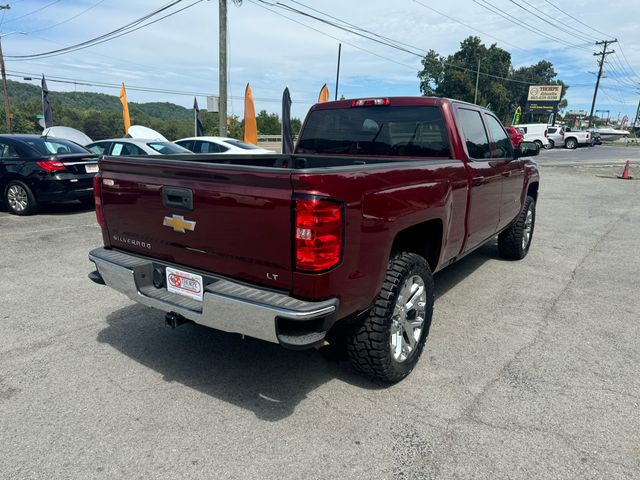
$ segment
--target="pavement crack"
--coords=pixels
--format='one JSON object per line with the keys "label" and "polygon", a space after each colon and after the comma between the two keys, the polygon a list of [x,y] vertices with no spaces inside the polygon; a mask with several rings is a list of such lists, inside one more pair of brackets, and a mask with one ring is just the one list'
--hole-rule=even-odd
{"label": "pavement crack", "polygon": [[533,347],[540,339],[550,324],[550,320],[556,309],[560,301],[565,295],[575,281],[577,273],[587,260],[601,245],[610,234],[620,221],[627,217],[631,207],[626,210],[608,224],[604,232],[599,235],[594,243],[587,251],[577,264],[573,268],[569,277],[563,288],[554,298],[541,321],[540,325],[531,340],[520,347],[502,367],[494,378],[485,384],[468,405],[461,413],[460,418],[473,417],[477,409],[485,396],[490,389],[497,384],[507,371],[520,356],[526,351]]}

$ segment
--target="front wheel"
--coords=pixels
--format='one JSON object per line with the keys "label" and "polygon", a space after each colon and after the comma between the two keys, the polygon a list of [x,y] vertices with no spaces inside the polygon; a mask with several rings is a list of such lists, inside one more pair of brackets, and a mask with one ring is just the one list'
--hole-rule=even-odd
{"label": "front wheel", "polygon": [[532,240],[535,224],[535,200],[532,196],[527,196],[522,210],[513,224],[498,236],[498,247],[500,255],[504,258],[515,260],[523,259],[528,253]]}
{"label": "front wheel", "polygon": [[5,205],[11,213],[22,216],[34,214],[38,208],[38,202],[30,188],[23,182],[18,180],[17,180],[11,180],[6,186],[4,192],[4,197]]}
{"label": "front wheel", "polygon": [[392,383],[398,382],[409,374],[418,362],[427,338],[432,319],[434,299],[434,287],[432,274],[425,259],[415,253],[400,253],[393,256],[389,261],[387,273],[381,290],[368,317],[362,322],[354,326],[347,338],[347,352],[353,366],[361,372],[373,378]]}

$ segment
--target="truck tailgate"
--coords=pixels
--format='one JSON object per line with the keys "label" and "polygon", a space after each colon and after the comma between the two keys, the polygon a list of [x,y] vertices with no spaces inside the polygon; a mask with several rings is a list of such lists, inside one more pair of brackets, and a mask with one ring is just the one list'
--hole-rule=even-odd
{"label": "truck tailgate", "polygon": [[[291,242],[292,189],[289,171],[281,169],[232,166],[160,159],[116,158],[101,159],[103,212],[111,247],[241,280],[281,290],[291,290],[292,248]],[[192,205],[179,208],[171,206],[188,196],[190,191]]]}

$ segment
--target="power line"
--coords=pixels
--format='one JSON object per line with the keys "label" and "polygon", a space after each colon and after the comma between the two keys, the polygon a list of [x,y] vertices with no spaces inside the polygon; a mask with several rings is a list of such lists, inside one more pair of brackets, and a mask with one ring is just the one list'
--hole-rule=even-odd
{"label": "power line", "polygon": [[545,2],[558,11],[582,25],[592,30],[597,33],[606,37],[608,34],[600,31],[590,26],[564,10],[557,6],[552,2],[549,0],[544,0]]}
{"label": "power line", "polygon": [[106,0],[99,0],[99,1],[78,13],[62,21],[46,27],[34,30],[27,32],[29,34],[40,32],[52,29],[58,26],[69,22],[102,4]]}
{"label": "power line", "polygon": [[[560,31],[567,33],[573,37],[579,40],[587,42],[592,42],[597,39],[595,37],[589,36],[575,30],[570,30],[565,27],[560,25],[554,20],[550,17],[544,17],[535,11],[523,5],[515,0],[510,0],[510,2],[517,6],[521,9],[555,28]],[[528,5],[525,1],[525,5]]]}
{"label": "power line", "polygon": [[470,25],[448,15],[440,11],[417,0],[412,0],[417,4],[442,16],[448,19],[466,27],[472,30],[502,43],[511,47],[528,53],[528,51],[506,41],[487,33],[480,30]]}
{"label": "power line", "polygon": [[635,71],[631,65],[629,61],[622,48],[621,44],[618,44],[618,47],[625,61],[629,68],[629,72],[630,70],[636,78],[640,79],[640,77]]}
{"label": "power line", "polygon": [[60,2],[62,0],[55,0],[45,5],[27,13],[13,19],[7,20],[9,21],[4,22],[5,24],[12,23],[18,20],[31,15],[39,12],[51,6]]}
{"label": "power line", "polygon": [[566,46],[576,49],[587,51],[589,51],[588,49],[582,46],[573,44],[553,35],[542,32],[534,26],[519,19],[517,20],[506,15],[495,5],[485,0],[471,0],[475,3],[485,9],[494,13],[512,23],[533,33],[546,39],[561,43]]}
{"label": "power line", "polygon": [[[58,83],[79,86],[86,86],[119,90],[121,87],[121,83],[114,83],[77,79],[45,74],[47,82]],[[156,88],[132,85],[126,85],[127,91],[137,91],[151,93],[158,93],[172,95],[192,97],[195,96],[203,97],[216,95],[212,92],[206,92],[188,91]],[[41,73],[26,72],[13,70],[7,73],[8,76],[19,78],[30,77],[39,77]],[[282,98],[258,97],[254,97],[254,100],[259,101],[268,102],[281,103]],[[303,99],[292,102],[307,105],[315,104],[315,100]],[[243,100],[244,96],[231,96],[231,98]]]}
{"label": "power line", "polygon": [[[278,2],[272,3],[265,0],[248,0],[251,2],[274,13],[279,14],[265,6],[275,7],[295,12],[314,19],[323,23],[372,41],[423,59],[426,53],[417,47],[409,45],[420,52],[417,52],[397,45],[398,42],[392,39],[389,42],[382,39],[387,37],[372,38],[371,35],[366,35],[360,31],[365,29],[355,30],[318,17],[282,4]],[[494,75],[486,72],[480,72],[480,75],[510,82],[531,85],[537,82],[518,80],[498,75]],[[473,73],[476,74],[476,69],[466,67],[452,63],[443,61],[442,65]],[[289,17],[282,15],[290,20],[347,44],[355,45],[327,34],[300,22],[293,20]],[[374,33],[372,35],[378,35]]]}
{"label": "power line", "polygon": [[133,32],[153,24],[168,17],[172,16],[196,5],[205,0],[198,0],[182,8],[147,23],[142,23],[158,14],[167,10],[183,1],[184,0],[173,0],[173,1],[117,29],[107,33],[80,43],[63,48],[29,55],[8,56],[6,57],[16,60],[29,60],[39,58],[47,58],[91,47],[114,39]]}
{"label": "power line", "polygon": [[398,65],[408,68],[415,71],[416,66],[408,65],[384,56],[353,43],[337,37],[322,31],[274,10],[253,0],[248,0],[249,2],[274,14],[287,19],[291,21],[314,31],[322,35],[351,46],[357,49],[365,52],[377,57]]}

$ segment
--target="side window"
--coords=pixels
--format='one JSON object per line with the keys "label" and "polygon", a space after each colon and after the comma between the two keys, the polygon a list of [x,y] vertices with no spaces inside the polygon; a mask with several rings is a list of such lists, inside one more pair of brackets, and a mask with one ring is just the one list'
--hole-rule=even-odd
{"label": "side window", "polygon": [[133,144],[122,142],[115,142],[112,147],[111,155],[116,156],[129,156],[146,155],[146,153],[140,148]]}
{"label": "side window", "polygon": [[495,151],[493,157],[496,158],[513,158],[514,154],[512,144],[499,121],[491,115],[485,114],[485,118],[492,138],[495,143]]}
{"label": "side window", "polygon": [[457,114],[464,133],[465,141],[469,155],[473,159],[487,160],[491,157],[491,153],[488,136],[482,121],[481,113],[477,111],[464,108],[458,108]]}
{"label": "side window", "polygon": [[186,141],[174,142],[177,144],[193,152],[195,152],[194,147],[194,141],[192,140],[184,140]]}
{"label": "side window", "polygon": [[13,146],[7,143],[1,142],[0,143],[0,158],[6,158],[8,159],[19,158],[19,154],[18,153]]}
{"label": "side window", "polygon": [[99,143],[95,143],[87,148],[93,153],[100,155],[104,154],[107,149],[108,149],[109,143],[103,142]]}

